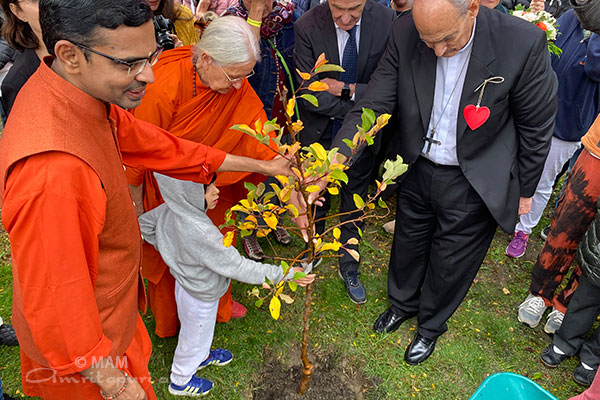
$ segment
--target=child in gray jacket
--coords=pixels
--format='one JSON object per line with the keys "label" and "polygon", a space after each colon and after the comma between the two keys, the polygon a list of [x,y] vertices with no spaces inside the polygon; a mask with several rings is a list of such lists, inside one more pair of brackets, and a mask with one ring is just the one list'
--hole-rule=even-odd
{"label": "child in gray jacket", "polygon": [[[158,250],[176,280],[175,292],[178,314],[181,325],[171,371],[169,390],[172,395],[187,396],[201,396],[209,392],[214,383],[195,375],[196,371],[208,365],[224,365],[229,363],[234,356],[229,351],[222,349],[210,350],[214,332],[219,298],[226,292],[231,279],[252,284],[262,284],[267,277],[272,283],[293,279],[295,272],[304,272],[303,268],[293,267],[285,277],[281,266],[259,263],[242,257],[234,247],[224,247],[222,234],[206,214],[206,210],[214,208],[217,204],[219,191],[214,182],[207,187],[205,193],[203,184],[179,180],[154,173],[165,203],[138,217],[143,238]],[[310,275],[295,281],[303,287],[315,280],[314,275]]]}

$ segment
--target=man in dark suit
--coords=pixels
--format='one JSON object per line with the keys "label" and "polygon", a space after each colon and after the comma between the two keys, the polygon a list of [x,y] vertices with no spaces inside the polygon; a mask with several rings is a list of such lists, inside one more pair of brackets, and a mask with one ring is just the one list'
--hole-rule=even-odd
{"label": "man in dark suit", "polygon": [[374,329],[382,333],[395,331],[403,321],[418,316],[418,332],[404,354],[408,364],[418,364],[431,356],[437,338],[447,330],[446,322],[461,303],[478,271],[498,225],[507,232],[513,232],[517,213],[527,213],[548,152],[556,110],[556,77],[552,71],[544,32],[528,22],[479,6],[479,0],[415,0],[412,16],[403,17],[394,24],[387,47],[363,97],[347,116],[333,143],[346,155],[350,152],[342,140],[353,135],[363,107],[373,109],[376,114],[390,113],[398,124],[392,141],[393,151],[411,165],[398,188],[396,224],[388,276],[388,293],[391,305],[375,322]]}
{"label": "man in dark suit", "polygon": [[[340,65],[345,69],[345,73],[321,73],[318,78],[329,85],[329,91],[316,93],[319,105],[317,108],[304,101],[299,101],[300,113],[305,127],[300,133],[300,140],[303,146],[318,142],[328,149],[346,114],[362,96],[382,54],[395,16],[394,11],[372,0],[330,0],[309,10],[295,24],[295,42],[294,59],[296,67],[303,72],[310,71],[321,53],[325,54],[330,63]],[[340,212],[354,211],[353,193],[366,197],[369,180],[379,146],[376,144],[366,151],[360,159],[354,160],[354,164],[348,172],[349,182],[341,188]],[[359,264],[343,248],[340,252],[340,275],[343,279],[350,299],[356,303],[364,303],[366,299],[366,291],[360,279],[358,270]],[[345,243],[350,237],[358,238],[358,228],[361,224],[346,223],[342,226],[341,242]],[[329,207],[329,198],[326,204],[318,210],[318,217],[324,217]],[[317,234],[324,231],[324,220],[317,224]],[[356,218],[352,214],[342,218],[342,222]],[[357,251],[358,246],[351,246]]]}

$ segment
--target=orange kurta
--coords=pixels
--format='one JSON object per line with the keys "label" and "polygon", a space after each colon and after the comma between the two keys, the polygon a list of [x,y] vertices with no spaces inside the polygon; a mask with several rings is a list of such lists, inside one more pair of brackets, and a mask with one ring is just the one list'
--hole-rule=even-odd
{"label": "orange kurta", "polygon": [[85,380],[79,373],[104,358],[110,357],[118,367],[129,372],[145,388],[148,399],[155,399],[147,367],[151,351],[151,343],[137,309],[145,307],[145,297],[139,276],[141,244],[139,229],[123,171],[124,161],[139,168],[151,168],[179,178],[207,182],[226,156],[223,152],[178,139],[151,124],[139,121],[118,107],[109,107],[71,85],[47,67],[47,58],[21,91],[0,141],[0,192],[2,196],[2,220],[11,241],[13,276],[13,322],[21,347],[21,366],[24,393],[46,399],[101,399],[98,386]]}
{"label": "orange kurta", "polygon": [[[248,135],[228,128],[236,124],[252,124],[257,120],[266,121],[263,104],[245,79],[240,90],[231,89],[227,94],[220,94],[203,85],[194,70],[191,47],[182,47],[164,53],[154,67],[155,83],[149,86],[141,105],[132,111],[136,117],[162,127],[176,136],[217,148],[232,154],[260,159],[272,159],[277,153]],[[174,293],[174,280],[158,252],[151,245],[143,245],[143,276],[148,279],[150,303],[156,322],[156,334],[162,337],[175,336],[178,323]],[[219,173],[216,181],[221,190],[219,203],[216,209],[209,211],[208,215],[217,226],[223,223],[225,211],[246,196],[243,181],[257,182],[264,180],[264,176],[250,173],[227,172]],[[137,185],[144,183],[144,208],[147,212],[163,202],[152,174],[128,169],[127,176],[130,184]],[[217,320],[224,323],[230,319],[231,311],[230,300],[221,302]]]}

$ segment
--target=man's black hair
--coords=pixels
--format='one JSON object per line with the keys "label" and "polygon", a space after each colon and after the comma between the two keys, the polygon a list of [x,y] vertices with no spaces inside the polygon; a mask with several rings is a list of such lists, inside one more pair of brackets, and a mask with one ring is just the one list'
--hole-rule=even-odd
{"label": "man's black hair", "polygon": [[44,42],[49,53],[55,55],[54,50],[55,44],[60,40],[68,40],[89,46],[94,45],[97,39],[96,28],[116,29],[120,26],[137,27],[151,20],[153,16],[150,6],[145,0],[39,0],[39,9],[40,23]]}

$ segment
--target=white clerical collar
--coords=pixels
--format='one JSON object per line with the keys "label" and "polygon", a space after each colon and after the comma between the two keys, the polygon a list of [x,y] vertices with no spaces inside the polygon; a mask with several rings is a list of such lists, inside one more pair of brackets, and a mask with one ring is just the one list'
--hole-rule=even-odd
{"label": "white clerical collar", "polygon": [[473,26],[471,35],[468,43],[460,50],[459,50],[457,54],[460,54],[466,51],[471,48],[473,43],[477,21],[477,16],[475,20],[474,19],[474,24]]}
{"label": "white clerical collar", "polygon": [[[337,25],[338,24],[334,22],[334,24],[337,30],[343,31],[347,32],[348,31],[341,28]],[[360,26],[362,18],[362,16],[358,21],[355,26]]]}

